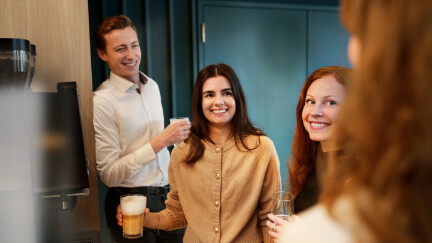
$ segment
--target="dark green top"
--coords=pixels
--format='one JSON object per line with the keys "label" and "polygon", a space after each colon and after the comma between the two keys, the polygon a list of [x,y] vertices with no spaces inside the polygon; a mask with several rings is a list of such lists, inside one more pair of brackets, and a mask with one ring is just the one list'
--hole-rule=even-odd
{"label": "dark green top", "polygon": [[329,152],[323,152],[321,146],[318,146],[315,158],[315,162],[314,166],[309,173],[305,184],[303,188],[300,192],[296,197],[294,201],[295,215],[313,206],[317,203],[322,191],[323,176],[326,170]]}

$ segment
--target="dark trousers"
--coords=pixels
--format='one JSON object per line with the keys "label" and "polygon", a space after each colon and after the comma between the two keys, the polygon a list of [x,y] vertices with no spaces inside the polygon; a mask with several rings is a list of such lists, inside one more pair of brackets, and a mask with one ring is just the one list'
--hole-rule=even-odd
{"label": "dark trousers", "polygon": [[122,227],[117,224],[116,214],[117,212],[117,207],[120,203],[120,196],[127,194],[144,194],[147,198],[147,208],[149,208],[151,212],[159,212],[166,208],[164,203],[167,197],[169,187],[148,187],[126,188],[120,188],[110,188],[105,200],[105,213],[108,227],[116,242],[134,242],[157,243],[182,243],[185,229],[180,229],[171,231],[167,231],[144,228],[143,231],[143,237],[136,239],[127,239],[123,237],[122,231]]}

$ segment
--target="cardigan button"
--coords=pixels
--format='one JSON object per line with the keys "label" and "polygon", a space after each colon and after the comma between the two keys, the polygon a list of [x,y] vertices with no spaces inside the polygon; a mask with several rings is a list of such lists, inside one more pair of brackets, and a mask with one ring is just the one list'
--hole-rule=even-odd
{"label": "cardigan button", "polygon": [[214,230],[217,234],[219,231],[218,227],[215,227]]}
{"label": "cardigan button", "polygon": [[218,173],[216,173],[215,177],[217,178],[215,179],[220,179],[220,174]]}
{"label": "cardigan button", "polygon": [[221,150],[218,146],[215,150],[216,153],[219,153]]}
{"label": "cardigan button", "polygon": [[219,201],[215,201],[215,206],[218,206],[219,205]]}

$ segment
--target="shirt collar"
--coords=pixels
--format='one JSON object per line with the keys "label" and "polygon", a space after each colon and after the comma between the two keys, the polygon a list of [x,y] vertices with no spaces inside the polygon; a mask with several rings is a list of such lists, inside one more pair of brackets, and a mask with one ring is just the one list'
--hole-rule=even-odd
{"label": "shirt collar", "polygon": [[[109,82],[119,90],[124,93],[131,91],[137,92],[136,91],[136,90],[138,87],[138,85],[118,76],[112,72],[110,72],[110,75]],[[144,86],[147,82],[147,77],[141,72],[139,72],[140,81]]]}

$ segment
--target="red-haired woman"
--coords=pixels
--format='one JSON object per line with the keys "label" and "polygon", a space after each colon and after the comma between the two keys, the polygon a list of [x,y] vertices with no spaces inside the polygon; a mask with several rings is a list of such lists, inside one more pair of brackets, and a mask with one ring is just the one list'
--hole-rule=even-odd
{"label": "red-haired woman", "polygon": [[344,99],[346,91],[346,86],[348,82],[350,69],[338,66],[327,66],[315,70],[306,80],[301,91],[296,113],[297,118],[295,134],[292,145],[292,158],[288,163],[290,175],[290,191],[296,196],[294,205],[296,214],[316,204],[320,196],[324,180],[323,178],[329,152],[337,151],[341,152],[339,147],[335,146],[330,139],[337,121],[341,104]]}
{"label": "red-haired woman", "polygon": [[[401,243],[422,242],[432,242],[432,128],[430,122],[432,118],[432,68],[432,2],[428,0],[397,0],[343,0],[341,7],[342,22],[351,35],[348,51],[350,60],[354,66],[353,81],[341,112],[338,127],[334,135],[336,142],[352,155],[349,161],[349,168],[345,176],[349,181],[340,180],[333,176],[333,164],[338,165],[337,160],[330,159],[329,178],[325,185],[321,203],[301,215],[300,219],[284,228],[279,227],[281,242],[397,242]],[[278,218],[272,218],[278,223]]]}

